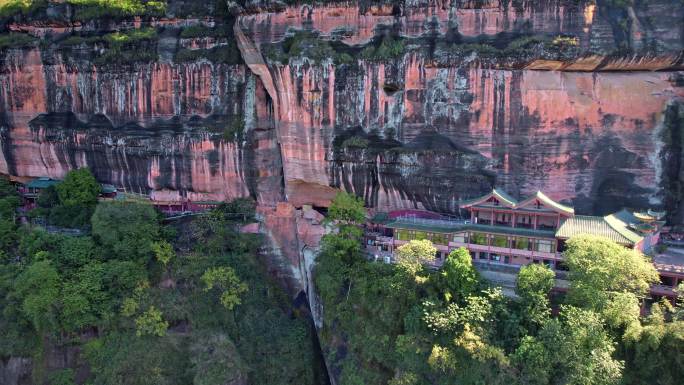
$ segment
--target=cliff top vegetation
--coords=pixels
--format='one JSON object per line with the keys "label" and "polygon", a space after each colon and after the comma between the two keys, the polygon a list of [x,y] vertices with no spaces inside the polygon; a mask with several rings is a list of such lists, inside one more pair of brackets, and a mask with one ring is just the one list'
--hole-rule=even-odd
{"label": "cliff top vegetation", "polygon": [[[74,8],[74,18],[77,20],[87,20],[99,18],[121,18],[137,16],[164,16],[166,9],[166,2],[153,0],[119,0],[115,1],[101,0],[67,0],[63,3]],[[0,0],[0,18],[19,17],[42,17],[49,5],[48,0]]]}

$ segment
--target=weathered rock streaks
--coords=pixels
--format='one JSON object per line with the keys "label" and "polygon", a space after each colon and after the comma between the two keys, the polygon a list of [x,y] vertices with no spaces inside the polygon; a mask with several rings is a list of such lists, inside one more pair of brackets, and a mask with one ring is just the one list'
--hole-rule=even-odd
{"label": "weathered rock streaks", "polygon": [[[455,212],[459,201],[497,185],[522,196],[540,188],[555,198],[575,205],[579,212],[604,212],[621,203],[637,207],[677,201],[663,198],[662,162],[669,158],[656,131],[669,104],[684,97],[681,67],[682,30],[664,27],[683,11],[663,0],[617,10],[606,7],[603,2],[458,0],[417,2],[381,6],[355,2],[309,6],[288,6],[281,10],[240,15],[233,29],[245,65],[217,64],[205,59],[175,64],[166,50],[158,62],[103,66],[37,48],[5,51],[0,73],[1,172],[15,175],[60,177],[71,168],[89,166],[100,180],[152,195],[159,199],[227,199],[248,195],[271,207],[285,199],[299,207],[308,203],[323,207],[332,194],[331,186],[352,190],[380,209],[416,207]],[[272,63],[262,53],[264,46],[282,41],[291,29],[305,29],[352,46],[368,42],[378,33],[378,25],[409,38],[441,37],[508,42],[521,34],[564,35],[576,37],[581,51],[595,53],[566,61],[540,58],[523,65],[500,68],[477,60],[452,65],[439,65],[420,51],[380,63],[357,58],[345,66],[292,57],[288,64]],[[218,40],[179,39],[178,48],[214,48]],[[637,53],[631,57],[606,58],[605,54],[626,44]],[[214,25],[212,20],[170,20],[167,27],[196,24]],[[358,136],[366,146],[345,146],[344,140]],[[629,21],[627,31],[617,27],[622,17]],[[119,27],[140,27],[140,20]],[[645,49],[658,56],[639,55]],[[13,29],[30,28],[15,23]]]}

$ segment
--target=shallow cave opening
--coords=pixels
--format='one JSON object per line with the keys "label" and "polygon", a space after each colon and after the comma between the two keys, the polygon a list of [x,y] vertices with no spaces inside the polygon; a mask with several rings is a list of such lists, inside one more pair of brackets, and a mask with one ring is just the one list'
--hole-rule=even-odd
{"label": "shallow cave opening", "polygon": [[328,207],[320,206],[313,205],[312,208],[316,211],[323,215],[323,216],[327,216],[328,211]]}
{"label": "shallow cave opening", "polygon": [[391,83],[387,83],[383,84],[383,89],[385,93],[389,96],[391,96],[397,92],[401,89],[399,85]]}

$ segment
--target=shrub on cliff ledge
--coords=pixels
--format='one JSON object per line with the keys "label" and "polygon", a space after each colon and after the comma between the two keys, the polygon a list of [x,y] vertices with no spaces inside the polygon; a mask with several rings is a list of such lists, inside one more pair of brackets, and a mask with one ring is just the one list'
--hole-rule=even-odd
{"label": "shrub on cliff ledge", "polygon": [[369,140],[361,137],[355,136],[354,136],[347,139],[342,143],[342,147],[345,148],[367,148],[369,144]]}
{"label": "shrub on cliff ledge", "polygon": [[21,48],[34,45],[37,39],[27,34],[19,33],[9,33],[7,34],[0,34],[0,50],[8,48]]}
{"label": "shrub on cliff ledge", "polygon": [[8,18],[17,15],[29,15],[37,13],[45,9],[48,2],[45,0],[0,0],[0,18]]}
{"label": "shrub on cliff ledge", "polygon": [[[75,11],[73,15],[75,20],[87,20],[99,18],[123,18],[137,16],[150,16],[159,17],[164,16],[166,9],[166,2],[155,0],[67,0],[66,3],[74,7]],[[0,0],[0,18],[6,18],[18,15],[45,18],[51,17],[44,13],[47,9],[48,1],[44,0]]]}
{"label": "shrub on cliff ledge", "polygon": [[374,61],[385,61],[401,57],[406,51],[406,47],[404,41],[388,36],[383,39],[379,46],[376,47],[372,45],[367,46],[361,53],[361,57],[364,59]]}
{"label": "shrub on cliff ledge", "polygon": [[68,0],[68,3],[77,6],[75,15],[77,19],[83,20],[110,17],[153,16],[159,17],[164,16],[166,8],[166,1],[142,0],[119,0],[115,1],[103,0]]}
{"label": "shrub on cliff ledge", "polygon": [[115,64],[123,64],[141,62],[147,62],[157,60],[156,46],[157,34],[155,28],[143,28],[143,29],[112,33],[104,36],[103,40],[107,46],[105,53],[95,59],[95,63],[100,65]]}

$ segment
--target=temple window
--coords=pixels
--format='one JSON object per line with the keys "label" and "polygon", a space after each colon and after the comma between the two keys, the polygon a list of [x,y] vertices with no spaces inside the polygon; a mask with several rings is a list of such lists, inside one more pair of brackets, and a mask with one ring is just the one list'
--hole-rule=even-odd
{"label": "temple window", "polygon": [[537,240],[536,243],[536,251],[543,252],[551,253],[554,248],[554,242],[549,240]]}

